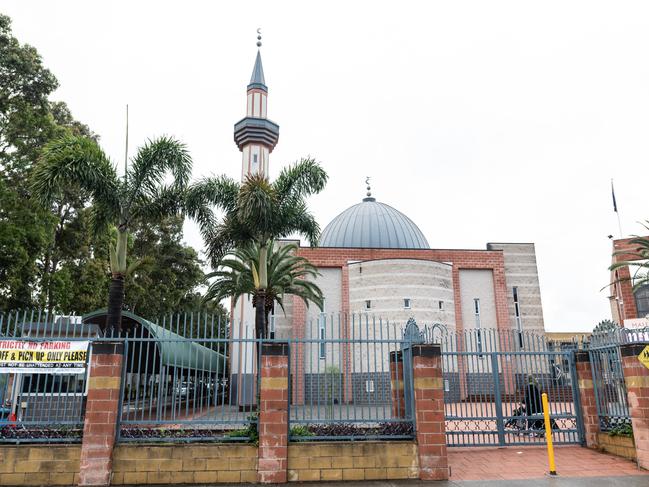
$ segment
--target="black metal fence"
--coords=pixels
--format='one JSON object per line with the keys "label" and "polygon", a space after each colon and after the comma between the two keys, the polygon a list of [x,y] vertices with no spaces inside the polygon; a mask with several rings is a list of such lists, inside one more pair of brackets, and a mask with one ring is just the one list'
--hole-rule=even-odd
{"label": "black metal fence", "polygon": [[[256,438],[257,367],[261,341],[253,338],[229,338],[227,324],[214,316],[205,314],[184,314],[165,317],[155,323],[140,318],[138,325],[130,329],[125,336],[125,364],[122,382],[122,396],[119,433],[119,441],[248,441]],[[242,380],[243,374],[233,374],[231,369],[232,361],[251,372],[252,379],[235,385],[233,381]]]}
{"label": "black metal fence", "polygon": [[605,331],[597,332],[591,336],[589,344],[589,351],[594,390],[600,427],[601,431],[611,431],[621,428],[629,427],[631,423],[627,398],[627,394],[622,365],[620,346],[624,344],[649,341],[649,329],[636,329],[617,328]]}
{"label": "black metal fence", "polygon": [[414,434],[414,417],[412,403],[412,378],[412,370],[396,352],[401,352],[411,343],[404,335],[403,326],[365,314],[339,315],[324,314],[306,324],[304,337],[290,339],[290,391],[289,436],[291,440],[372,439],[390,438],[397,439],[412,438]]}

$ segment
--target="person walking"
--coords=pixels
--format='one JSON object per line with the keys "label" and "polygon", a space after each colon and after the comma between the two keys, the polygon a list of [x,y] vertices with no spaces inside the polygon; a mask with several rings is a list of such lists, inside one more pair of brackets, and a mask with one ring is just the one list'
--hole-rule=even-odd
{"label": "person walking", "polygon": [[533,376],[529,374],[526,384],[524,394],[525,412],[528,417],[527,424],[528,429],[535,430],[530,434],[533,434],[537,431],[542,431],[543,427],[543,419],[537,418],[530,419],[530,417],[537,415],[541,415],[543,412],[541,387]]}

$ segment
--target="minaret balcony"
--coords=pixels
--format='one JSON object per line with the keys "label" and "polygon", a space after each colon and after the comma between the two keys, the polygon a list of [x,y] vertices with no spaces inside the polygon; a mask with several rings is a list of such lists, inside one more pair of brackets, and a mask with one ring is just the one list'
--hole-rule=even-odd
{"label": "minaret balcony", "polygon": [[240,150],[245,146],[252,143],[259,143],[268,147],[270,153],[277,143],[279,136],[279,125],[267,119],[247,117],[235,124],[234,129],[234,140]]}

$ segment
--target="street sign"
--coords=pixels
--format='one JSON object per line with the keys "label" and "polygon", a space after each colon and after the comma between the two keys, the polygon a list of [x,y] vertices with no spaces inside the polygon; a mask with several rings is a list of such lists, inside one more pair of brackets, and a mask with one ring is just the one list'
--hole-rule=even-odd
{"label": "street sign", "polygon": [[6,339],[0,341],[0,373],[61,373],[76,374],[84,372],[87,364],[89,341],[65,341],[61,340],[35,341],[20,339]]}
{"label": "street sign", "polygon": [[641,352],[638,356],[638,360],[646,367],[649,369],[649,345],[647,345]]}

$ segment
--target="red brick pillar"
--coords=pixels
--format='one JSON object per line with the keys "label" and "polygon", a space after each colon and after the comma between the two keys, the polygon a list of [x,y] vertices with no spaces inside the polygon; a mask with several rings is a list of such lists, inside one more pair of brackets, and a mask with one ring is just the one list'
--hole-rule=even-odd
{"label": "red brick pillar", "polygon": [[[292,348],[292,354],[291,361],[293,372],[291,375],[292,387],[292,395],[291,400],[293,405],[303,405],[305,401],[306,376],[305,371],[305,354],[313,353],[313,347],[317,344],[300,341],[307,337],[306,333],[307,321],[307,313],[306,306],[303,300],[293,295],[292,337],[297,340]],[[311,336],[307,338],[315,338]]]}
{"label": "red brick pillar", "polygon": [[261,353],[261,370],[259,416],[259,437],[257,481],[261,483],[285,483],[287,479],[288,427],[288,391],[289,369],[288,365],[289,353],[289,343],[276,343],[263,343]]}
{"label": "red brick pillar", "polygon": [[94,342],[92,348],[88,384],[88,388],[80,462],[79,486],[106,486],[110,484],[112,469],[112,455],[116,434],[123,359],[123,342]]}
{"label": "red brick pillar", "polygon": [[590,355],[588,351],[581,351],[576,353],[575,357],[576,365],[576,371],[578,382],[579,395],[584,428],[584,440],[587,447],[592,448],[597,448],[597,436],[600,430],[599,418],[598,414],[591,366],[590,361]]}
{"label": "red brick pillar", "polygon": [[403,364],[403,357],[401,351],[392,351],[389,355],[389,361],[391,384],[391,393],[392,415],[393,418],[405,418],[405,404],[404,387]]}
{"label": "red brick pillar", "polygon": [[638,466],[649,470],[649,369],[640,362],[639,356],[644,354],[649,361],[649,349],[645,353],[645,349],[649,344],[648,343],[637,343],[622,345],[621,351],[623,370],[627,393],[628,406],[632,424]]}
{"label": "red brick pillar", "polygon": [[413,367],[413,378],[415,402],[416,433],[419,461],[419,479],[424,480],[447,480],[449,476],[445,428],[442,363],[441,356],[441,347],[437,345],[412,345]]}

